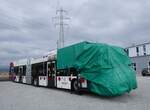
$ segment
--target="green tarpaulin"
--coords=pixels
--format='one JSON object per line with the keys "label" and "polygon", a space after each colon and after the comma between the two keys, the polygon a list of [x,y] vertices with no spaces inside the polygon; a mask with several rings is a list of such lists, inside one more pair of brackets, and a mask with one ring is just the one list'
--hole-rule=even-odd
{"label": "green tarpaulin", "polygon": [[57,56],[57,69],[63,69],[73,67],[80,71],[81,76],[88,80],[90,83],[88,89],[93,92],[101,95],[108,96],[113,96],[120,95],[126,92],[130,92],[133,89],[137,88],[137,85],[135,72],[130,65],[131,65],[131,61],[127,54],[126,53],[123,48],[112,46],[106,44],[94,43],[86,42],[82,42],[77,44],[60,49],[58,49]]}

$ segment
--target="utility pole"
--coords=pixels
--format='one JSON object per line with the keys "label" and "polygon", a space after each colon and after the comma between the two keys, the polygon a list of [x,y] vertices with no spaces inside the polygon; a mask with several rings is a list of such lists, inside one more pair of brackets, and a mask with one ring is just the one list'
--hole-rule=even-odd
{"label": "utility pole", "polygon": [[55,20],[55,26],[58,26],[59,28],[59,37],[57,41],[57,48],[63,48],[64,46],[64,41],[65,43],[64,36],[64,30],[65,26],[69,25],[66,23],[66,19],[67,20],[71,19],[68,17],[66,17],[66,15],[68,12],[62,8],[58,9],[60,10],[56,10],[56,16],[51,19]]}

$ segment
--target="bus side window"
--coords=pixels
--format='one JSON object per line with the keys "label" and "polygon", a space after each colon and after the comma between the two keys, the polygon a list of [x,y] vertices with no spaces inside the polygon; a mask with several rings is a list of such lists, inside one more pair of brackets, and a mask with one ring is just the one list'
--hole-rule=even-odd
{"label": "bus side window", "polygon": [[18,74],[18,67],[14,67],[14,72],[17,76]]}
{"label": "bus side window", "polygon": [[60,74],[59,70],[58,72],[57,70],[57,76],[61,75]]}
{"label": "bus side window", "polygon": [[77,74],[77,72],[75,68],[71,68],[70,70],[70,74],[74,76],[78,75]]}
{"label": "bus side window", "polygon": [[64,76],[64,70],[60,70],[60,76]]}
{"label": "bus side window", "polygon": [[14,73],[14,67],[10,67],[10,73]]}

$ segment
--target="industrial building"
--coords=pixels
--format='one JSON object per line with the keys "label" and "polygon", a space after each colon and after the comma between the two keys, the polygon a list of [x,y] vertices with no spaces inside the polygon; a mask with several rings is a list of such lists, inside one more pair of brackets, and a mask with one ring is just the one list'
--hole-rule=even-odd
{"label": "industrial building", "polygon": [[147,69],[148,73],[149,72],[150,64],[150,41],[149,43],[139,44],[140,45],[135,45],[125,48],[125,49],[127,53],[131,59],[133,63],[132,64],[133,67],[137,73],[137,74],[141,74],[143,70]]}

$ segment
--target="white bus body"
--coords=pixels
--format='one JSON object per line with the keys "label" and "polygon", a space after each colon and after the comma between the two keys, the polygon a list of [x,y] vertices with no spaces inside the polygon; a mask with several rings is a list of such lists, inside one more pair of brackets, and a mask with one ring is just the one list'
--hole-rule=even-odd
{"label": "white bus body", "polygon": [[[38,58],[25,59],[14,62],[14,67],[17,67],[16,71],[17,70],[19,74],[18,76],[16,73],[15,80],[13,81],[27,84],[32,84],[36,86],[53,87],[58,88],[67,89],[71,90],[72,88],[75,89],[78,81],[78,87],[80,84],[80,88],[84,88],[86,89],[88,85],[86,80],[80,81],[80,78],[77,77],[77,74],[73,75],[72,75],[71,71],[70,74],[68,71],[67,75],[61,75],[57,73],[59,73],[56,67],[56,57],[57,51],[53,51],[48,54],[48,55]],[[30,83],[28,82],[27,77],[31,79]],[[24,75],[22,74],[23,72],[25,75]],[[26,74],[24,73],[24,72],[26,72]],[[72,87],[73,85],[74,87],[74,88]],[[24,70],[25,69],[27,70]]]}

